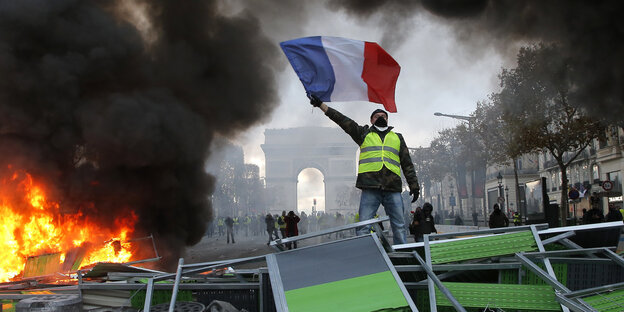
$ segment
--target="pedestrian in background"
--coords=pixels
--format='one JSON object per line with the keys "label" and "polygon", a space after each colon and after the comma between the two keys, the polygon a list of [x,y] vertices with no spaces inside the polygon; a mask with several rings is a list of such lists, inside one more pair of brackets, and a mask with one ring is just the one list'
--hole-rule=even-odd
{"label": "pedestrian in background", "polygon": [[460,215],[458,214],[457,214],[454,221],[454,225],[464,225],[464,223]]}
{"label": "pedestrian in background", "polygon": [[588,211],[587,216],[587,223],[589,224],[600,223],[605,221],[604,215],[601,208],[599,206],[595,205]]}
{"label": "pedestrian in background", "polygon": [[265,220],[266,226],[266,230],[269,236],[269,240],[267,243],[268,246],[273,239],[273,235],[277,241],[279,238],[276,227],[275,226],[275,220],[271,214],[270,213],[266,215]]}
{"label": "pedestrian in background", "polygon": [[218,228],[219,236],[223,236],[225,233],[225,218],[223,217],[219,217],[217,222]]}
{"label": "pedestrian in background", "polygon": [[622,221],[622,215],[615,205],[610,203],[608,206],[609,210],[608,214],[606,216],[606,220],[607,222],[618,221]]}
{"label": "pedestrian in background", "polygon": [[513,214],[513,221],[515,226],[520,226],[521,224],[521,220],[520,215],[518,211],[515,211]]}
{"label": "pedestrian in background", "polygon": [[414,212],[411,224],[409,225],[410,234],[414,235],[414,240],[417,242],[422,241],[422,233],[420,230],[420,221],[422,217],[423,212],[421,207],[417,207]]}
{"label": "pedestrian in background", "polygon": [[[287,237],[293,237],[298,235],[298,223],[300,222],[300,218],[293,212],[295,211],[289,211],[288,215],[286,217],[285,215],[286,231]],[[288,242],[286,245],[288,249],[292,249],[292,245],[296,250],[297,246],[297,242],[296,241],[294,242]]]}
{"label": "pedestrian in background", "polygon": [[474,226],[478,226],[478,213],[475,211],[474,210],[472,214],[473,224]]}
{"label": "pedestrian in background", "polygon": [[507,217],[500,209],[499,205],[498,204],[494,204],[493,209],[494,207],[494,211],[490,214],[489,225],[490,228],[495,228],[508,227],[509,225],[509,221]]}
{"label": "pedestrian in background", "polygon": [[422,206],[422,214],[420,214],[419,225],[420,235],[417,241],[423,241],[424,234],[438,233],[435,225],[434,218],[432,214],[433,207],[431,203],[427,202]]}
{"label": "pedestrian in background", "polygon": [[280,232],[283,238],[287,237],[286,232],[286,222],[285,224],[286,211],[282,211],[282,215],[278,217],[277,221]]}
{"label": "pedestrian in background", "polygon": [[234,238],[234,229],[233,229],[235,221],[230,217],[228,216],[225,221],[226,228],[227,242],[229,245],[230,241],[230,237],[233,244],[235,243]]}

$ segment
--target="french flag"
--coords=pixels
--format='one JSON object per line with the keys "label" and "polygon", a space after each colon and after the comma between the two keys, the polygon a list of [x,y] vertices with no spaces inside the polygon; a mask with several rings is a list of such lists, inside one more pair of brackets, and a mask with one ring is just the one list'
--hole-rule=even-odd
{"label": "french flag", "polygon": [[315,95],[325,102],[342,101],[368,101],[382,104],[387,111],[396,113],[395,94],[396,82],[400,72],[400,66],[391,56],[376,43],[355,40],[337,37],[319,36],[314,36],[285,41],[279,44],[302,83],[308,95]]}

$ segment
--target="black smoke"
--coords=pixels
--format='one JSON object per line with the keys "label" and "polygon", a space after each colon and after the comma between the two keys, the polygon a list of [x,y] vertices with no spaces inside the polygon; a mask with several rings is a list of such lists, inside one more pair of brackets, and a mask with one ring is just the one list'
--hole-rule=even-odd
{"label": "black smoke", "polygon": [[280,57],[277,47],[260,33],[258,20],[247,13],[226,17],[219,13],[216,1],[160,1],[0,0],[0,153],[0,171],[5,174],[9,165],[29,171],[34,177],[48,185],[52,199],[60,202],[64,213],[82,212],[106,225],[113,226],[114,217],[132,210],[139,216],[137,235],[155,233],[162,253],[175,259],[186,245],[197,243],[205,231],[206,222],[212,218],[210,199],[215,180],[204,171],[204,163],[209,153],[208,148],[215,134],[230,136],[266,119],[276,98],[273,71]]}
{"label": "black smoke", "polygon": [[330,6],[339,8],[367,20],[373,14],[384,16],[390,23],[379,25],[384,28],[386,34],[396,31],[397,18],[406,17],[402,20],[407,23],[412,19],[422,13],[427,12],[439,17],[442,22],[452,26],[458,39],[471,49],[486,49],[493,46],[506,53],[519,44],[528,44],[540,42],[559,44],[564,52],[560,57],[570,64],[574,71],[572,79],[575,83],[575,91],[571,97],[571,102],[585,109],[596,117],[612,122],[622,124],[624,112],[624,20],[621,13],[624,9],[624,2],[616,0],[594,1],[554,0],[550,1],[530,0],[435,0],[409,1],[397,0],[375,1],[341,1],[335,0],[330,2]]}

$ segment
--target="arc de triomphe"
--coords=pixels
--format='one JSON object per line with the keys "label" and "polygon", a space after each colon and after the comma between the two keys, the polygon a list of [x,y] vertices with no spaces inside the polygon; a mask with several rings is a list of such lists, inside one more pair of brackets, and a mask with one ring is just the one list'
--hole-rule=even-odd
{"label": "arc de triomphe", "polygon": [[266,187],[270,194],[267,202],[269,211],[273,214],[297,209],[297,179],[300,172],[307,168],[316,168],[323,174],[325,189],[325,212],[332,214],[339,212],[343,214],[355,212],[357,208],[343,199],[354,191],[357,171],[356,158],[358,147],[342,129],[325,127],[299,127],[301,128],[278,129],[265,129],[265,143],[261,145],[265,155],[265,175]]}

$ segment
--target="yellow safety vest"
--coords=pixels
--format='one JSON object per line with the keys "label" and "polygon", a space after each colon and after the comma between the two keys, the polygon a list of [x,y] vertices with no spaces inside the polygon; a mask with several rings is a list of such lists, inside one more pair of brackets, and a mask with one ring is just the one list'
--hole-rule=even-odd
{"label": "yellow safety vest", "polygon": [[372,131],[368,133],[360,147],[360,151],[358,173],[375,172],[380,171],[383,166],[399,176],[401,176],[400,161],[399,153],[400,147],[400,140],[397,134],[391,131],[386,134],[383,142],[378,134]]}

